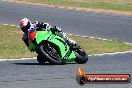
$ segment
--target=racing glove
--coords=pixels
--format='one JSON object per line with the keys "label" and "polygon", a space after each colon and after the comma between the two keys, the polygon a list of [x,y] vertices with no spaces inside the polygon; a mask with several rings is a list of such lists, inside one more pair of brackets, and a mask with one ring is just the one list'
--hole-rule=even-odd
{"label": "racing glove", "polygon": [[38,30],[42,28],[46,29],[50,29],[51,27],[52,26],[48,23],[46,23],[35,21],[34,23],[36,26]]}

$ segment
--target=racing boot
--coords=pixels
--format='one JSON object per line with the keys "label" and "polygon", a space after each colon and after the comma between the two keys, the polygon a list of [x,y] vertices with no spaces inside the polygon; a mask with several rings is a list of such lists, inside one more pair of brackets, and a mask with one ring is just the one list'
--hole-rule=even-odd
{"label": "racing boot", "polygon": [[75,47],[76,43],[75,41],[68,38],[68,40],[67,41],[69,45],[73,47],[74,45]]}
{"label": "racing boot", "polygon": [[76,42],[73,40],[67,37],[65,33],[63,32],[62,34],[64,39],[68,44],[70,47],[74,49],[76,45]]}
{"label": "racing boot", "polygon": [[56,26],[53,27],[53,28],[56,32],[56,34],[60,36],[67,42],[70,47],[75,48],[73,46],[77,45],[75,44],[77,43],[73,40],[69,39],[65,33],[63,32],[62,32],[61,28],[60,28]]}

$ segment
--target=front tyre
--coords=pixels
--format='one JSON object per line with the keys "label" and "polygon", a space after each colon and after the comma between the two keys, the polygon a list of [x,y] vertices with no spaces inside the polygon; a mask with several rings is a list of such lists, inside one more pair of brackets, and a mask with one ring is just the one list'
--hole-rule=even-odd
{"label": "front tyre", "polygon": [[83,50],[85,49],[83,49],[78,45],[76,43],[76,47],[77,47],[74,51],[76,55],[76,57],[75,62],[79,64],[83,64],[87,62],[88,60],[88,56],[86,52]]}
{"label": "front tyre", "polygon": [[41,55],[42,55],[48,59],[46,60],[50,63],[59,65],[63,64],[63,61],[61,59],[61,55],[60,57],[59,50],[58,51],[57,47],[55,47],[55,45],[51,43],[47,43],[49,42],[45,43],[44,43],[40,45],[39,49],[41,53]]}

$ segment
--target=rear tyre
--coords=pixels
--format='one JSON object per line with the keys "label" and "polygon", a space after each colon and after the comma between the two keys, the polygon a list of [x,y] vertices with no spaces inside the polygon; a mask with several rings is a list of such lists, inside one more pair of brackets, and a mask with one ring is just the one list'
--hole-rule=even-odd
{"label": "rear tyre", "polygon": [[40,62],[38,63],[42,65],[46,63],[44,62],[47,62],[46,58],[45,58],[40,55],[38,55],[37,57],[37,61]]}
{"label": "rear tyre", "polygon": [[58,51],[57,46],[56,48],[54,44],[50,43],[46,42],[48,43],[41,44],[39,48],[40,51],[43,56],[46,57],[48,62],[50,63],[60,65],[65,63],[61,60],[61,57],[59,53],[59,49]]}
{"label": "rear tyre", "polygon": [[83,64],[87,62],[88,60],[88,56],[86,52],[83,50],[85,49],[83,49],[78,45],[76,43],[76,47],[77,47],[74,51],[76,55],[76,57],[75,62],[79,64]]}

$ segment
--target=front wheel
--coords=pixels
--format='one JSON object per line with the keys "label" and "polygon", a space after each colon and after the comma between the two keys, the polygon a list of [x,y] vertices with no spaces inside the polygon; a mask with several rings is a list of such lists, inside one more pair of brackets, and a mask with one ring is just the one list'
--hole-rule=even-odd
{"label": "front wheel", "polygon": [[48,43],[44,43],[40,45],[39,49],[41,53],[44,57],[46,57],[48,62],[54,64],[59,64],[57,65],[63,64],[63,61],[61,60],[61,56],[60,56],[58,48],[53,44],[51,43],[46,42]]}
{"label": "front wheel", "polygon": [[77,47],[74,51],[76,55],[76,57],[75,62],[79,64],[83,64],[87,62],[88,60],[88,56],[86,52],[83,50],[85,49],[83,49],[78,45],[76,43],[76,47]]}

